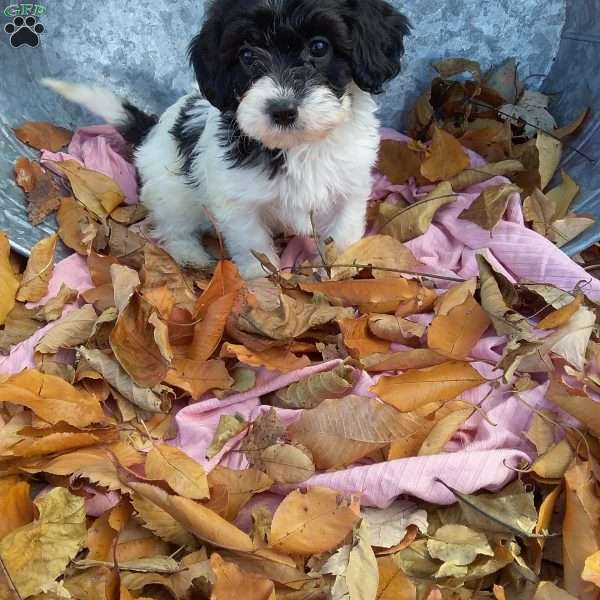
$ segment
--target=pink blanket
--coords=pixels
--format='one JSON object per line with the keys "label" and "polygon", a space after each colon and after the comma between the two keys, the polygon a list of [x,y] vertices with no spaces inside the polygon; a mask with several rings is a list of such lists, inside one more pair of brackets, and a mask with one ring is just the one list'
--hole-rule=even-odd
{"label": "pink blanket", "polygon": [[[316,474],[306,485],[322,485],[348,492],[362,492],[365,505],[385,507],[400,495],[407,494],[438,504],[453,503],[455,498],[437,479],[468,494],[483,489],[498,490],[514,477],[514,468],[520,460],[534,457],[534,449],[524,438],[532,413],[522,399],[532,406],[544,407],[546,386],[542,385],[518,398],[510,393],[508,387],[493,387],[487,384],[464,394],[463,399],[481,407],[458,433],[442,454],[429,457],[419,457],[378,464],[362,464],[341,471]],[[600,300],[600,283],[550,242],[524,226],[520,203],[514,198],[504,219],[491,233],[474,224],[458,219],[458,215],[475,200],[484,187],[498,184],[500,180],[495,179],[467,190],[455,202],[440,211],[426,234],[408,243],[411,250],[424,265],[423,272],[467,278],[478,275],[476,255],[483,250],[494,264],[513,280],[553,284],[568,291],[584,282],[584,291],[591,299]],[[333,361],[283,375],[260,369],[257,386],[253,391],[229,397],[225,402],[214,398],[182,409],[177,415],[178,435],[175,443],[209,469],[218,464],[242,468],[246,465],[240,453],[235,451],[241,439],[231,440],[216,459],[207,462],[205,454],[221,416],[239,414],[251,421],[261,412],[260,397],[304,378],[310,374],[334,368],[339,362]],[[87,167],[100,170],[120,182],[130,202],[137,200],[137,185],[134,168],[121,156],[123,149],[117,133],[106,127],[79,130],[68,151]],[[76,255],[57,265],[52,282],[51,293],[63,282],[82,291],[92,286],[85,261]],[[489,380],[498,376],[491,367],[501,355],[505,339],[489,334],[473,350],[476,368]],[[0,372],[14,373],[31,366],[33,347],[43,333],[39,332],[30,340],[14,348],[10,356],[0,360]],[[375,198],[398,192],[409,200],[418,200],[430,191],[412,186],[393,186],[382,176],[377,176],[374,187]],[[284,264],[290,265],[313,254],[310,241],[297,239],[290,244],[283,257]],[[373,382],[366,372],[357,373],[358,382],[354,393],[368,395]],[[296,411],[280,411],[281,418],[288,424],[299,417]],[[396,131],[383,130],[382,138],[403,140],[407,139]],[[69,159],[69,155],[48,155],[44,157],[49,160]],[[472,165],[482,165],[481,158],[471,154]],[[282,493],[288,490],[273,490]]]}

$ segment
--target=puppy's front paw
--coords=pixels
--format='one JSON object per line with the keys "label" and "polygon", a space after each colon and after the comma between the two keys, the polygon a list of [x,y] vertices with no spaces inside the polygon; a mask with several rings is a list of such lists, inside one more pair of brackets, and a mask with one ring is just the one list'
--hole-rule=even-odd
{"label": "puppy's front paw", "polygon": [[177,241],[164,244],[165,249],[180,266],[198,269],[202,269],[210,267],[216,262],[204,249],[197,241]]}

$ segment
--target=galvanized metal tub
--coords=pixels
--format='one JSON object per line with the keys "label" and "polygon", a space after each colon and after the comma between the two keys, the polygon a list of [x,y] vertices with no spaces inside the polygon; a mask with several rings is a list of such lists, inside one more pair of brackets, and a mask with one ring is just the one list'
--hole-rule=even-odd
{"label": "galvanized metal tub", "polygon": [[[52,217],[37,228],[27,222],[23,195],[13,182],[14,161],[19,155],[35,153],[14,139],[11,128],[26,120],[44,120],[72,128],[97,121],[93,117],[42,88],[38,82],[43,77],[101,83],[143,107],[158,113],[191,88],[193,78],[185,60],[186,44],[200,26],[204,8],[201,0],[142,0],[125,4],[119,0],[105,0],[101,3],[89,3],[78,0],[49,0],[35,8],[44,27],[38,48],[12,46],[3,26],[13,21],[18,6],[7,1],[6,12],[0,3],[0,65],[2,76],[0,87],[0,230],[9,231],[14,248],[23,254],[57,227]],[[485,68],[512,56],[519,59],[521,76],[554,96],[552,109],[561,124],[576,116],[583,107],[591,106],[595,113],[575,143],[578,149],[595,158],[600,158],[600,4],[597,0],[493,0],[413,0],[407,3],[393,0],[412,20],[414,31],[408,42],[403,74],[391,84],[381,100],[381,118],[384,123],[401,129],[406,112],[432,77],[430,63],[447,56],[462,56],[479,60]],[[566,152],[563,165],[582,187],[578,208],[600,218],[600,170],[572,149]],[[600,223],[565,249],[573,254],[600,238]]]}

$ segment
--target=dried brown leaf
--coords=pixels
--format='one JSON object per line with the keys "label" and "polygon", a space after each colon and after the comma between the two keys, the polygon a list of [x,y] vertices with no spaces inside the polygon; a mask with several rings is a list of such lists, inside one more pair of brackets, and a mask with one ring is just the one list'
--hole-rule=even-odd
{"label": "dried brown leaf", "polygon": [[136,493],[156,504],[179,522],[182,526],[201,540],[220,548],[245,552],[250,552],[255,548],[252,540],[242,531],[222,518],[216,513],[190,499],[177,496],[171,496],[159,488],[147,484],[131,483],[130,485]]}
{"label": "dried brown leaf", "polygon": [[458,196],[453,191],[449,182],[443,182],[438,185],[427,197],[405,208],[400,208],[384,215],[382,233],[391,236],[401,242],[407,242],[424,234],[429,228],[437,212],[445,206],[454,202]]}
{"label": "dried brown leaf", "polygon": [[[349,279],[357,275],[361,268],[368,267],[373,267],[373,276],[377,279],[395,277],[392,271],[413,270],[420,265],[410,250],[400,242],[389,235],[374,235],[362,239],[340,254],[337,259],[337,264],[345,266],[334,266],[331,270],[331,277],[335,280],[342,280]],[[356,263],[360,267],[353,267]],[[396,276],[400,278],[400,273]]]}
{"label": "dried brown leaf", "polygon": [[152,388],[144,388],[135,384],[115,360],[100,351],[80,348],[80,352],[90,367],[100,373],[107,383],[135,405],[144,410],[155,413],[169,411],[174,394],[171,389],[163,386]]}
{"label": "dried brown leaf", "polygon": [[98,317],[92,305],[86,304],[81,308],[72,312],[44,335],[36,346],[34,351],[44,354],[55,354],[61,349],[71,349],[87,343],[92,333]]}
{"label": "dried brown leaf", "polygon": [[459,216],[460,219],[467,220],[476,224],[489,231],[493,230],[503,217],[508,207],[508,203],[512,195],[520,193],[520,188],[512,184],[503,184],[499,186],[494,186],[486,188],[469,208],[464,210]]}
{"label": "dried brown leaf", "polygon": [[469,363],[459,362],[448,362],[441,365],[425,369],[410,371],[398,376],[384,377],[371,390],[385,402],[403,412],[410,412],[429,404],[453,400],[466,391],[482,385],[486,381]]}
{"label": "dried brown leaf", "polygon": [[101,219],[105,218],[116,208],[124,202],[125,195],[117,182],[100,172],[84,168],[78,161],[54,162],[55,167],[69,180],[75,197],[91,212]]}
{"label": "dried brown leaf", "polygon": [[202,466],[178,448],[164,444],[160,444],[153,447],[147,457],[145,465],[146,476],[154,480],[164,480],[178,495],[197,500],[207,499],[210,495],[206,473]]}
{"label": "dried brown leaf", "polygon": [[163,356],[154,336],[154,327],[148,322],[154,309],[152,305],[136,293],[131,299],[127,306],[120,315],[110,337],[110,343],[115,356],[123,368],[138,385],[145,388],[151,388],[164,381],[169,369],[169,363]]}
{"label": "dried brown leaf", "polygon": [[7,317],[14,307],[17,291],[19,288],[19,281],[12,267],[10,260],[10,247],[8,238],[5,233],[0,232],[0,325],[4,325]]}
{"label": "dried brown leaf", "polygon": [[38,150],[48,150],[52,152],[58,152],[63,148],[69,144],[73,136],[73,131],[44,122],[27,122],[14,130],[16,137],[22,142]]}
{"label": "dried brown leaf", "polygon": [[262,451],[260,459],[268,476],[276,483],[283,484],[301,484],[315,474],[315,466],[311,457],[307,452],[301,448],[287,444],[275,444]]}
{"label": "dried brown leaf", "polygon": [[422,175],[432,182],[448,180],[458,175],[469,167],[470,160],[461,144],[450,134],[436,127],[435,126],[432,140],[432,144],[429,157],[424,161],[421,167],[421,171]]}
{"label": "dried brown leaf", "polygon": [[353,387],[353,368],[341,365],[333,370],[313,375],[276,393],[272,403],[275,406],[288,409],[310,409],[315,408],[325,400],[342,397],[348,394]]}
{"label": "dried brown leaf", "polygon": [[406,143],[393,140],[382,140],[380,145],[378,162],[375,168],[388,178],[393,185],[401,185],[407,182],[410,178],[419,176],[422,160],[422,156]]}
{"label": "dried brown leaf", "polygon": [[[360,519],[360,503],[357,495],[347,498],[332,490],[320,487],[314,487],[304,491],[295,491],[289,494],[279,506],[274,516],[271,531],[273,548],[289,554],[295,554],[306,556],[328,552],[338,547]],[[314,535],[315,530],[319,532],[318,536]]]}
{"label": "dried brown leaf", "polygon": [[590,463],[573,464],[565,476],[565,483],[566,489],[565,502],[566,506],[563,527],[563,550],[564,582],[566,591],[582,600],[596,600],[599,591],[592,585],[584,581],[581,577],[587,558],[600,550],[600,536],[599,532],[600,514],[600,500],[597,495],[595,481]]}
{"label": "dried brown leaf", "polygon": [[464,303],[452,308],[446,315],[438,314],[433,321],[428,331],[428,346],[434,351],[449,358],[461,360],[467,359],[475,346],[492,323],[486,313],[470,294]]}
{"label": "dried brown leaf", "polygon": [[303,412],[301,418],[288,428],[288,435],[292,441],[309,449],[312,453],[317,469],[329,469],[347,466],[396,440],[409,436],[422,426],[422,419],[412,414],[402,414],[391,407],[372,398],[349,396],[339,400],[327,400],[315,409]]}
{"label": "dried brown leaf", "polygon": [[175,359],[172,364],[165,378],[165,382],[188,393],[194,401],[199,401],[205,393],[214,390],[229,390],[233,384],[233,380],[227,370],[225,362],[221,360],[212,360],[204,362],[199,362],[188,359]]}
{"label": "dried brown leaf", "polygon": [[57,240],[57,236],[53,235],[40,241],[32,248],[30,257],[17,294],[17,300],[24,302],[28,301],[32,302],[36,302],[42,299],[48,293],[48,286],[54,270],[54,256]]}

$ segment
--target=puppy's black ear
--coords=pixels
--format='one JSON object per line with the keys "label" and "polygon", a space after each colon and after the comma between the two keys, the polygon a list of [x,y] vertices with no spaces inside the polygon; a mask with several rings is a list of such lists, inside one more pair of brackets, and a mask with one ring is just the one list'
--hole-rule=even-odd
{"label": "puppy's black ear", "polygon": [[235,97],[230,73],[225,67],[220,52],[221,41],[223,33],[223,25],[219,17],[213,16],[208,18],[199,34],[194,37],[188,48],[188,55],[201,91],[205,98],[212,104],[224,113],[234,107]]}
{"label": "puppy's black ear", "polygon": [[362,89],[373,94],[383,93],[383,84],[399,74],[401,67],[401,59],[404,53],[404,37],[410,33],[411,26],[408,19],[384,0],[348,0],[353,40],[352,66],[354,79],[357,85]]}

